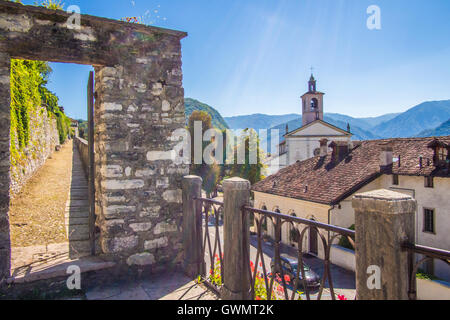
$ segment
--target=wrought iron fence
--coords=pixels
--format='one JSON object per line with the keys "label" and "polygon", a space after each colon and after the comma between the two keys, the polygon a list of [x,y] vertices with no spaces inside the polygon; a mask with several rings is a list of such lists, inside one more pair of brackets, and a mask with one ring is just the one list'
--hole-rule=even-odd
{"label": "wrought iron fence", "polygon": [[[280,213],[257,209],[248,206],[243,207],[243,215],[250,215],[255,220],[257,239],[257,250],[255,262],[249,262],[249,266],[251,298],[256,299],[265,299],[269,300],[276,299],[296,300],[301,299],[305,296],[307,300],[311,300],[311,291],[317,291],[317,301],[323,297],[323,292],[327,283],[329,288],[331,299],[336,301],[336,296],[331,276],[330,265],[330,249],[334,241],[341,237],[347,237],[353,247],[355,246],[354,239],[355,235],[355,231],[339,227],[297,217],[285,215]],[[305,267],[303,247],[305,236],[307,231],[317,232],[322,244],[324,253],[324,273],[316,288],[313,287],[314,281],[309,276],[309,270]],[[290,271],[282,266],[283,262],[281,258],[281,232],[283,224],[288,224],[292,229],[297,231],[297,260],[294,264],[298,267]],[[274,254],[270,264],[270,273],[264,257],[263,246],[263,224],[267,223],[267,219],[273,222],[275,231]],[[321,229],[327,232],[326,236],[320,232]],[[250,258],[250,253],[246,253],[245,256]],[[304,292],[300,292],[300,285]]]}
{"label": "wrought iron fence", "polygon": [[[201,275],[202,281],[211,289],[220,295],[220,289],[223,283],[223,250],[221,238],[221,232],[220,228],[223,224],[223,202],[218,201],[206,198],[196,198],[195,200],[197,204],[201,206],[202,221],[202,225],[204,232],[202,247],[202,257],[205,262],[205,266]],[[214,234],[211,233],[211,229],[214,230]]]}
{"label": "wrought iron fence", "polygon": [[[414,244],[406,243],[401,247],[408,252],[409,270],[409,286],[408,293],[409,299],[413,300],[417,300],[417,292],[416,279],[419,268],[422,264],[428,261],[435,259],[442,261],[450,267],[450,251],[428,247],[420,245]],[[417,260],[416,261],[416,253],[425,256]]]}

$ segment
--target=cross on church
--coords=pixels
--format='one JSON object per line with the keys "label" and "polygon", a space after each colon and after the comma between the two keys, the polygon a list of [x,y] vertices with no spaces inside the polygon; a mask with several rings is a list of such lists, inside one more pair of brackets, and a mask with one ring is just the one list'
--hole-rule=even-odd
{"label": "cross on church", "polygon": [[314,69],[315,68],[311,66],[311,74],[313,74]]}

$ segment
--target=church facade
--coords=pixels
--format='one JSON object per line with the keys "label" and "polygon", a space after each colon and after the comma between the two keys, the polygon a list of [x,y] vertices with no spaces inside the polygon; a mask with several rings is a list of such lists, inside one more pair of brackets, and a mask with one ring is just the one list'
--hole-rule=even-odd
{"label": "church facade", "polygon": [[301,97],[302,105],[302,127],[289,131],[287,127],[284,139],[278,146],[278,154],[268,158],[267,163],[268,167],[267,172],[268,175],[274,174],[283,168],[293,164],[319,155],[322,153],[326,154],[329,150],[329,144],[332,140],[336,143],[351,144],[352,134],[324,121],[324,93],[317,91],[317,82],[312,74],[308,83],[308,91]]}

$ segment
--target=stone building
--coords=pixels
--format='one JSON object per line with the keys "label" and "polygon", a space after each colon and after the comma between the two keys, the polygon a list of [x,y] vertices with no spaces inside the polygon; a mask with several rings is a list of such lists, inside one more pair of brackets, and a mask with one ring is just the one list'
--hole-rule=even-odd
{"label": "stone building", "polygon": [[[450,249],[450,234],[447,229],[450,224],[450,136],[438,138],[417,138],[380,140],[357,142],[350,148],[331,142],[332,151],[294,164],[283,169],[253,186],[256,207],[279,212],[290,215],[348,228],[355,223],[351,199],[357,193],[381,189],[390,189],[397,192],[408,194],[417,200],[416,225],[416,244],[448,250]],[[313,233],[306,233],[303,251],[323,257],[323,250],[319,235]],[[449,268],[441,262],[431,262],[425,267],[425,271],[450,281]],[[282,231],[282,242],[294,246],[291,228],[285,225]],[[274,236],[273,226],[268,222],[267,232],[270,236]]]}
{"label": "stone building", "polygon": [[154,269],[177,265],[181,260],[183,254],[180,235],[182,214],[181,193],[181,178],[190,171],[187,165],[173,163],[173,149],[177,142],[171,135],[174,131],[185,126],[184,94],[182,79],[181,39],[188,35],[184,32],[141,25],[81,14],[78,20],[73,18],[71,13],[7,1],[0,1],[0,230],[0,282],[10,276],[9,194],[10,151],[10,58],[93,65],[95,69],[94,143],[95,149],[95,191],[96,223],[99,229],[100,254],[124,266],[148,267]]}
{"label": "stone building", "polygon": [[317,91],[317,82],[312,74],[308,83],[308,91],[301,97],[302,103],[302,127],[289,131],[287,127],[284,139],[279,146],[278,155],[269,158],[267,162],[269,174],[275,173],[280,169],[290,165],[298,161],[302,161],[320,154],[321,140],[331,140],[342,143],[350,143],[352,134],[324,121],[324,93]]}

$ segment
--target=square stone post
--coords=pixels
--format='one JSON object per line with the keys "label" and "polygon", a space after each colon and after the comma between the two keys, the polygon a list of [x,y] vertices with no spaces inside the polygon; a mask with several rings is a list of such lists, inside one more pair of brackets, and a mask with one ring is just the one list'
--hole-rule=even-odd
{"label": "square stone post", "polygon": [[388,190],[377,190],[356,195],[353,199],[353,207],[355,211],[356,245],[356,284],[357,300],[408,300],[409,266],[407,252],[402,251],[401,245],[405,242],[414,243],[415,235],[414,220],[415,222],[416,201],[408,195]]}
{"label": "square stone post", "polygon": [[242,207],[250,203],[250,181],[239,178],[232,178],[224,181],[223,185],[224,195],[224,254],[223,265],[224,273],[223,286],[221,294],[221,298],[225,300],[248,300],[250,296],[250,282],[248,269],[249,267],[249,254],[250,250],[249,241],[249,214],[242,215]]}
{"label": "square stone post", "polygon": [[183,216],[183,241],[184,257],[183,266],[186,274],[191,277],[196,277],[200,275],[204,275],[205,269],[205,263],[204,258],[202,255],[202,205],[194,199],[201,197],[202,178],[197,176],[190,175],[183,177],[182,184]]}
{"label": "square stone post", "polygon": [[4,280],[10,276],[11,258],[10,230],[9,225],[10,183],[10,56],[4,52],[0,52],[0,286]]}

